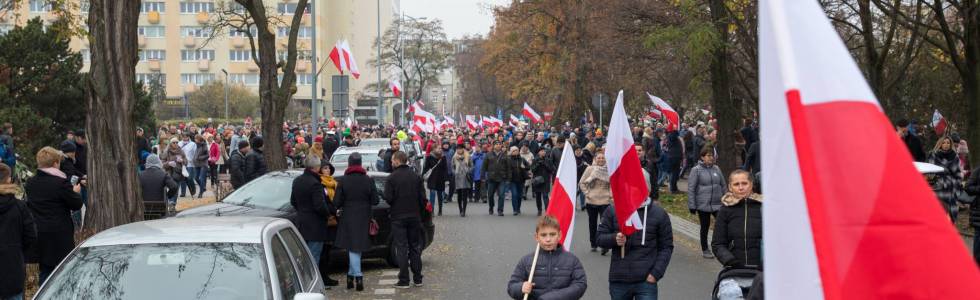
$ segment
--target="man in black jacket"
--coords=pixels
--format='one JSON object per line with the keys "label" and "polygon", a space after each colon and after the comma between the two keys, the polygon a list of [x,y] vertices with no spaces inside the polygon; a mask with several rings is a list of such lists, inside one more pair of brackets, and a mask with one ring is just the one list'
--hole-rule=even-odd
{"label": "man in black jacket", "polygon": [[497,206],[498,216],[503,216],[505,194],[509,187],[512,175],[513,168],[513,162],[504,151],[501,142],[494,142],[494,152],[487,155],[484,161],[484,165],[482,171],[488,180],[487,189],[487,196],[489,203],[489,212],[492,216],[494,207],[494,193],[497,193],[498,197]]}
{"label": "man in black jacket", "polygon": [[267,172],[267,167],[262,149],[263,145],[263,139],[260,137],[256,137],[251,140],[251,151],[245,156],[245,171],[244,173],[245,183],[249,182],[263,175]]}
{"label": "man in black jacket", "polygon": [[34,243],[37,239],[37,233],[32,214],[25,203],[15,198],[15,194],[20,191],[18,185],[11,183],[12,176],[11,168],[0,163],[0,270],[4,270],[0,274],[0,299],[21,299],[23,295],[26,276],[25,267],[25,253]]}
{"label": "man in black jacket", "polygon": [[150,154],[146,159],[145,170],[139,174],[139,180],[142,192],[143,202],[157,202],[164,203],[166,200],[167,208],[167,213],[169,214],[175,211],[175,205],[178,186],[176,182],[162,170],[163,166],[161,161],[156,154]]}
{"label": "man in black jacket", "polygon": [[[640,216],[646,215],[646,220],[642,221],[646,230],[638,230],[627,237],[620,231],[615,212],[615,208],[611,206],[604,212],[601,219],[604,220],[599,226],[596,239],[599,246],[613,250],[609,272],[609,286],[611,299],[656,299],[657,293],[657,284],[663,277],[671,258],[673,249],[673,240],[670,220],[664,209],[647,201],[646,205],[638,209],[636,213]],[[625,246],[625,257],[621,258],[621,248]],[[646,234],[645,241],[642,234]]]}
{"label": "man in black jacket", "polygon": [[381,157],[383,161],[383,165],[381,169],[382,172],[387,172],[389,173],[393,172],[394,166],[392,161],[392,157],[394,153],[400,151],[400,140],[397,138],[391,138],[389,142],[391,148],[385,149]]}
{"label": "man in black jacket", "polygon": [[320,179],[320,170],[321,162],[319,158],[315,156],[306,156],[304,163],[305,168],[303,174],[293,180],[290,198],[290,203],[296,211],[296,216],[292,220],[308,246],[315,261],[319,261],[323,249],[324,243],[328,238],[328,232],[327,221],[329,214],[323,186]]}
{"label": "man in black jacket", "polygon": [[421,215],[425,205],[424,186],[421,177],[407,165],[408,156],[405,152],[397,151],[391,156],[391,163],[394,168],[385,184],[384,198],[390,206],[391,224],[391,233],[395,244],[399,269],[397,288],[409,288],[409,266],[413,275],[413,280],[416,286],[422,286],[422,277],[421,252],[423,245],[421,234],[422,230]]}
{"label": "man in black jacket", "polygon": [[909,131],[910,122],[904,118],[896,122],[896,128],[897,132],[902,139],[909,151],[915,161],[920,162],[925,162],[927,158],[925,151],[923,149],[922,143],[919,137]]}
{"label": "man in black jacket", "polygon": [[245,176],[245,157],[250,151],[249,141],[241,140],[238,144],[238,148],[231,152],[228,162],[231,183],[234,189],[237,189],[246,183]]}

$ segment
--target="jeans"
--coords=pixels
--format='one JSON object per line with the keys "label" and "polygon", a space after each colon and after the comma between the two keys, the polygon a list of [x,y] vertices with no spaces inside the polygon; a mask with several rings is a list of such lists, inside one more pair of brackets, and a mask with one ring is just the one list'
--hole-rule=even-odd
{"label": "jeans", "polygon": [[208,176],[209,167],[205,166],[203,167],[195,167],[196,171],[196,174],[192,174],[192,176],[195,176],[195,181],[199,189],[198,196],[202,195],[206,190],[206,183]]}
{"label": "jeans", "polygon": [[699,218],[700,228],[700,242],[702,251],[707,251],[710,249],[708,243],[708,234],[710,226],[712,216],[716,217],[716,213],[709,212],[697,211],[697,214]]}
{"label": "jeans", "polygon": [[[547,193],[543,192],[534,192],[535,200],[537,207],[539,213],[543,212],[542,207],[546,210],[549,202],[549,199]],[[543,207],[542,205],[543,202]]]}
{"label": "jeans", "polygon": [[676,194],[679,190],[678,189],[677,183],[679,179],[680,175],[680,167],[679,163],[675,162],[669,166],[669,174],[670,180],[669,191]]}
{"label": "jeans", "polygon": [[319,262],[321,255],[323,251],[324,243],[323,241],[306,241],[306,243],[310,251],[313,258],[313,261]]}
{"label": "jeans", "polygon": [[644,282],[632,283],[626,283],[610,282],[609,287],[611,300],[657,300],[658,291],[657,284],[653,282],[653,284],[643,281]]}
{"label": "jeans", "polygon": [[429,189],[429,201],[434,209],[438,204],[438,209],[437,211],[441,216],[445,193],[441,190]]}
{"label": "jeans", "polygon": [[391,233],[396,248],[397,258],[397,263],[399,268],[398,279],[399,283],[409,283],[409,268],[413,276],[413,281],[417,283],[421,283],[423,278],[422,273],[421,254],[423,242],[421,237],[422,227],[421,220],[417,218],[410,218],[406,219],[401,219],[391,220]]}
{"label": "jeans", "polygon": [[188,176],[178,182],[180,189],[180,197],[186,197],[186,191],[189,190],[192,196],[195,194],[196,189],[195,185],[195,181],[197,177],[197,167],[187,167],[188,172]]}
{"label": "jeans", "polygon": [[520,213],[521,209],[521,203],[523,195],[524,187],[523,180],[518,182],[510,182],[511,199],[513,212]]}
{"label": "jeans", "polygon": [[494,194],[497,194],[498,198],[497,205],[497,210],[499,214],[503,214],[503,205],[505,198],[505,193],[507,190],[507,185],[509,182],[488,181],[487,186],[487,199],[489,202],[489,211],[492,215],[494,209],[495,203],[494,198]]}
{"label": "jeans", "polygon": [[584,192],[583,194],[580,190],[578,193],[577,191],[578,207],[582,210],[586,209],[585,208],[585,199]]}
{"label": "jeans", "polygon": [[603,212],[607,209],[609,205],[597,205],[587,204],[585,207],[587,211],[588,216],[589,232],[589,236],[590,244],[591,248],[596,248],[597,246],[596,236],[599,219]]}
{"label": "jeans", "polygon": [[23,291],[22,293],[4,298],[0,300],[21,300],[25,299],[22,297],[24,296]]}
{"label": "jeans", "polygon": [[361,256],[362,256],[360,252],[356,252],[348,251],[349,259],[349,263],[348,276],[359,277],[363,276],[361,269]]}
{"label": "jeans", "polygon": [[209,165],[209,171],[208,176],[212,185],[216,187],[218,186],[218,165],[216,164],[212,164],[214,165]]}
{"label": "jeans", "polygon": [[472,200],[473,202],[477,202],[481,200],[484,196],[485,195],[481,194],[482,186],[484,183],[484,181],[475,181],[473,184],[472,196]]}

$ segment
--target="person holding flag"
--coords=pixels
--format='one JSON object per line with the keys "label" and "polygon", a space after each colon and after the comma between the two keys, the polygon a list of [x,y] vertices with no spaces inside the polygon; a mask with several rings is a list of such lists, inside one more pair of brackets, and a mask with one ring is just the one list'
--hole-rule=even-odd
{"label": "person holding flag", "polygon": [[[585,271],[580,261],[575,255],[563,248],[560,242],[563,233],[559,222],[554,216],[546,215],[539,218],[535,230],[535,238],[537,245],[535,252],[525,255],[518,263],[508,283],[507,292],[512,299],[536,299],[543,300],[552,299],[561,300],[582,298],[587,288],[587,280]],[[546,272],[542,274],[535,274],[538,265],[547,267],[543,270],[572,270],[568,273],[560,272]]]}

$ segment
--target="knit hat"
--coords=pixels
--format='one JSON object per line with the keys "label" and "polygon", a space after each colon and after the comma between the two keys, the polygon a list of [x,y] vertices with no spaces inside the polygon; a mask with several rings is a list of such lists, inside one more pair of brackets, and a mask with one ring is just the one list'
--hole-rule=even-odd
{"label": "knit hat", "polygon": [[145,166],[148,169],[154,167],[162,169],[162,163],[158,155],[154,154],[150,154],[146,159]]}
{"label": "knit hat", "polygon": [[314,137],[314,143],[322,143],[323,139],[322,136],[318,136]]}
{"label": "knit hat", "polygon": [[69,141],[65,141],[59,146],[59,150],[64,153],[72,153],[76,152],[77,148],[77,147],[74,142]]}

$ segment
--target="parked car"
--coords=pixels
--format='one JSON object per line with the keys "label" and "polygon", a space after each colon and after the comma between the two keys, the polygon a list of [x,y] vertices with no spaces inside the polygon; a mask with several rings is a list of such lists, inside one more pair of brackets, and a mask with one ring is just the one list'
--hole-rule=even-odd
{"label": "parked car", "polygon": [[[292,220],[295,216],[295,211],[289,202],[292,180],[303,173],[298,170],[271,172],[248,183],[216,203],[186,210],[177,214],[177,218],[212,216],[255,216],[278,217]],[[366,258],[384,258],[391,266],[397,266],[392,239],[390,232],[390,220],[389,211],[390,207],[383,199],[373,209],[373,216],[379,226],[379,233],[372,237],[372,250],[364,254]],[[423,211],[423,227],[424,247],[428,247],[431,243],[434,235],[434,226],[431,213]],[[374,179],[379,192],[383,192],[384,184],[388,177],[388,173],[378,172],[367,172]],[[331,257],[346,257],[342,250],[334,248]]]}
{"label": "parked car", "polygon": [[[382,159],[382,155],[384,151],[390,148],[389,139],[365,139],[358,147],[341,147],[336,150],[328,161],[337,169],[336,174],[342,174],[347,165],[347,159],[351,153],[357,152],[362,155],[362,162],[365,169],[369,171],[380,171],[383,163]],[[412,141],[406,141],[401,144],[401,150],[409,156],[409,166],[415,169],[418,174],[422,174],[424,155],[419,149],[421,148],[418,142]],[[373,141],[366,144],[365,141]],[[379,143],[383,140],[385,143]]]}
{"label": "parked car", "polygon": [[51,276],[40,288],[35,299],[165,299],[268,299],[279,300],[302,299],[327,299],[322,293],[324,288],[317,265],[294,225],[284,219],[261,217],[229,217],[225,218],[173,218],[139,222],[118,226],[98,233],[81,244],[57,267]]}

